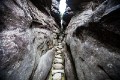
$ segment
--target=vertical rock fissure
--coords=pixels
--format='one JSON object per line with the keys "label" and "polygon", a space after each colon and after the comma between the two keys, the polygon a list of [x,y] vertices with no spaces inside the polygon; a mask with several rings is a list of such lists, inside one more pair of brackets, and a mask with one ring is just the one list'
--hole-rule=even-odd
{"label": "vertical rock fissure", "polygon": [[[74,74],[74,78],[75,80],[79,80],[77,76],[77,74],[74,61],[73,60],[72,54],[71,53],[70,46],[66,44],[66,49],[68,52],[68,54],[67,54],[69,58],[72,65],[71,66],[73,69],[72,68],[73,72],[72,70],[73,73],[71,74]],[[67,74],[70,75],[70,73]],[[67,78],[67,80],[68,80],[68,79]]]}
{"label": "vertical rock fissure", "polygon": [[38,65],[35,65],[34,63],[34,67],[31,74],[29,78],[29,80],[33,80],[33,75],[34,77],[35,72],[37,69]]}

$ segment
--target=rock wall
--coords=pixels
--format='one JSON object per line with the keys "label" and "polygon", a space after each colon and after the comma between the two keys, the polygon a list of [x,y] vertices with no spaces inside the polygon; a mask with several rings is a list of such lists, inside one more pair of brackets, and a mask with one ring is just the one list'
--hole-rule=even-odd
{"label": "rock wall", "polygon": [[66,0],[67,6],[66,10],[63,17],[63,30],[60,34],[61,27],[60,22],[60,13],[58,8],[60,0],[0,0],[0,80],[48,80],[55,54],[55,48],[53,48],[59,44],[56,43],[61,42],[65,45],[62,53],[64,53],[65,57],[64,61],[65,60],[63,64],[65,68],[65,72],[66,80],[120,80],[120,41],[120,0]]}
{"label": "rock wall", "polygon": [[[71,10],[74,14],[72,18],[69,19],[70,21],[66,27],[65,33],[66,45],[65,64],[65,69],[67,80],[120,80],[120,44],[120,27],[119,29],[120,23],[120,1],[118,0],[67,0],[67,3]],[[63,17],[67,17],[65,14]],[[71,75],[72,73],[72,77]]]}
{"label": "rock wall", "polygon": [[47,77],[51,68],[53,57],[54,59],[54,54],[55,50],[52,46],[56,45],[56,39],[57,35],[59,32],[59,27],[54,19],[55,18],[51,16],[51,5],[54,3],[50,0],[0,0],[0,80],[45,80]]}
{"label": "rock wall", "polygon": [[60,29],[61,27],[61,18],[59,8],[60,0],[52,0],[51,15],[55,18],[54,19],[59,26]]}

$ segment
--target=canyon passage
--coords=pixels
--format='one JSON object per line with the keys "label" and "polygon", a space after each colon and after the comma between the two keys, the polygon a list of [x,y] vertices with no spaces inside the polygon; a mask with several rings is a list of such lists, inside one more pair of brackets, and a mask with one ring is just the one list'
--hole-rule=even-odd
{"label": "canyon passage", "polygon": [[[61,0],[0,0],[0,80],[120,80],[120,0],[64,0],[64,5],[62,2],[61,6],[65,9],[59,8]],[[62,12],[59,11],[62,10]]]}

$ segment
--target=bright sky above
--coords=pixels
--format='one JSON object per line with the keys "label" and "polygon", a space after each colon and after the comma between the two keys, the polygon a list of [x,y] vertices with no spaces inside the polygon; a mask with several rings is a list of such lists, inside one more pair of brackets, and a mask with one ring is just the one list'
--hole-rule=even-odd
{"label": "bright sky above", "polygon": [[66,0],[61,0],[60,2],[59,9],[62,15],[65,11],[66,5]]}

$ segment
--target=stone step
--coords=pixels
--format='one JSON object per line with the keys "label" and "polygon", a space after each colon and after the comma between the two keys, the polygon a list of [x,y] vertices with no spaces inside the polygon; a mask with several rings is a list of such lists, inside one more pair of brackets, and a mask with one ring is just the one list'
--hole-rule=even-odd
{"label": "stone step", "polygon": [[62,59],[62,55],[55,55],[55,59],[56,58]]}
{"label": "stone step", "polygon": [[58,48],[61,49],[63,48],[62,45],[59,45]]}
{"label": "stone step", "polygon": [[57,47],[59,46],[55,46],[56,49],[59,50],[61,50]]}
{"label": "stone step", "polygon": [[62,45],[61,41],[59,44],[58,42],[58,45]]}
{"label": "stone step", "polygon": [[64,73],[64,68],[63,63],[64,61],[62,52],[65,52],[63,50],[63,46],[61,42],[58,42],[58,43],[55,41],[53,42],[56,44],[58,44],[54,46],[55,50],[56,49],[54,61],[52,65],[51,75],[52,77],[51,76],[52,80],[65,80]]}
{"label": "stone step", "polygon": [[56,58],[58,58],[56,56],[60,56],[63,57],[62,54],[55,53],[55,59]]}
{"label": "stone step", "polygon": [[65,67],[61,64],[53,64],[53,68],[57,70],[60,70],[64,68]]}
{"label": "stone step", "polygon": [[52,70],[52,75],[54,75],[56,73],[60,73],[64,74],[64,70]]}
{"label": "stone step", "polygon": [[62,45],[55,46],[56,50],[57,48],[58,50],[63,48]]}
{"label": "stone step", "polygon": [[55,58],[54,61],[54,63],[61,63],[62,65],[63,61],[64,60],[57,58]]}
{"label": "stone step", "polygon": [[63,53],[60,51],[60,50],[56,52],[58,53]]}
{"label": "stone step", "polygon": [[62,53],[55,53],[55,55],[58,55],[62,56]]}
{"label": "stone step", "polygon": [[62,74],[61,73],[57,73],[53,75],[53,80],[61,80],[62,78]]}

